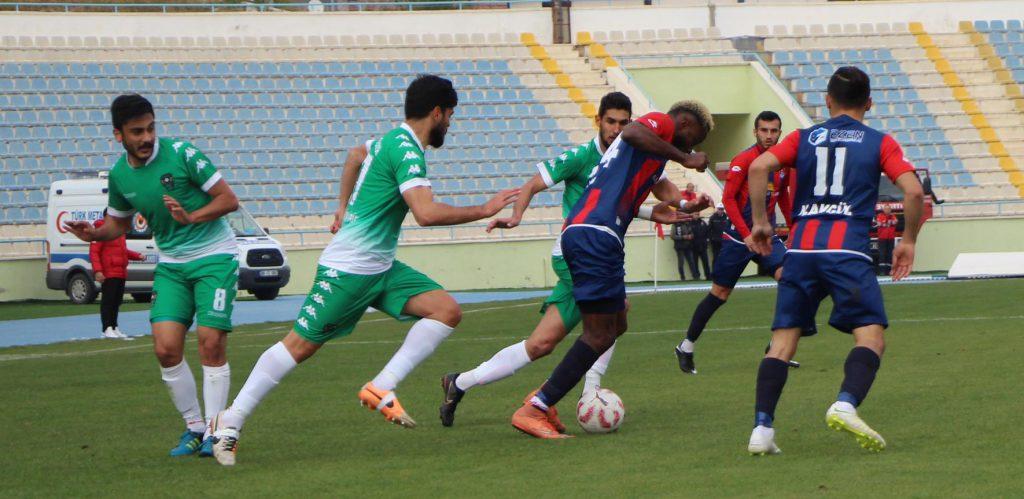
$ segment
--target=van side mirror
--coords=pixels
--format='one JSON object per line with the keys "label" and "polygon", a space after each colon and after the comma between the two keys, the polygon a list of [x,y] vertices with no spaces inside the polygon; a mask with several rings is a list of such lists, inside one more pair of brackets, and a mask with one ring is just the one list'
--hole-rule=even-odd
{"label": "van side mirror", "polygon": [[270,230],[269,228],[265,227],[263,227],[263,231],[267,234],[269,235],[271,231]]}

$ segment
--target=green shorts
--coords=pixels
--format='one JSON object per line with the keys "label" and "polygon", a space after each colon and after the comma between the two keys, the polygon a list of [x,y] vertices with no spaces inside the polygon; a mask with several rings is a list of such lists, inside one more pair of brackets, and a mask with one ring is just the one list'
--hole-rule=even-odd
{"label": "green shorts", "polygon": [[570,272],[566,261],[560,256],[552,256],[551,265],[559,280],[549,296],[542,305],[540,312],[544,314],[550,305],[554,305],[559,312],[567,332],[571,332],[581,321],[580,312],[572,293],[573,286]]}
{"label": "green shorts", "polygon": [[150,322],[175,321],[190,327],[195,316],[199,326],[209,327],[225,331],[232,331],[231,317],[237,290],[239,264],[237,256],[228,254],[215,254],[185,263],[158,263],[155,271],[153,289],[153,302],[150,314]]}
{"label": "green shorts", "polygon": [[391,268],[383,273],[370,275],[351,274],[320,265],[318,266],[313,286],[300,311],[293,328],[299,335],[310,342],[321,344],[332,339],[350,334],[369,306],[401,321],[415,318],[403,315],[402,311],[409,299],[423,293],[444,288],[427,276],[395,259]]}

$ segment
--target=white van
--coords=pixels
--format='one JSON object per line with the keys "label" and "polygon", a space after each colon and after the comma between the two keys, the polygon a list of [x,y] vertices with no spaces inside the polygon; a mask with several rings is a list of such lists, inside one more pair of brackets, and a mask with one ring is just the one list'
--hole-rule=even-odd
{"label": "white van", "polygon": [[[101,289],[94,279],[89,254],[89,244],[81,241],[63,227],[63,222],[85,220],[91,222],[101,218],[108,202],[106,172],[97,178],[56,181],[50,186],[47,217],[47,267],[46,280],[48,288],[64,291],[73,303],[92,303]],[[290,270],[284,248],[262,228],[242,206],[226,217],[235,233],[239,249],[239,290],[247,290],[261,300],[271,300],[277,297],[280,289],[289,283]],[[132,221],[132,228],[126,235],[128,248],[146,256],[143,262],[129,262],[125,290],[138,302],[149,302],[151,298],[153,275],[158,258],[158,252],[147,223],[141,215],[136,214]]]}

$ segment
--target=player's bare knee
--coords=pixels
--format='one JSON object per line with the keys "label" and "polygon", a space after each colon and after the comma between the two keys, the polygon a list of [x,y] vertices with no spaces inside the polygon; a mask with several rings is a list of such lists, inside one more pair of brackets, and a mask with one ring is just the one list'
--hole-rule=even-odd
{"label": "player's bare knee", "polygon": [[553,351],[557,344],[557,342],[550,338],[531,338],[526,341],[526,348],[529,358],[533,361],[548,355]]}
{"label": "player's bare knee", "polygon": [[154,342],[154,353],[157,358],[160,365],[165,368],[177,366],[182,363],[183,355],[182,350],[175,345],[171,345],[166,343]]}
{"label": "player's bare knee", "polygon": [[460,306],[452,300],[431,317],[433,319],[443,323],[452,328],[454,328],[458,326],[462,319],[462,311]]}
{"label": "player's bare knee", "polygon": [[710,294],[723,301],[727,301],[731,293],[732,288],[728,288],[721,286],[713,284],[711,289]]}

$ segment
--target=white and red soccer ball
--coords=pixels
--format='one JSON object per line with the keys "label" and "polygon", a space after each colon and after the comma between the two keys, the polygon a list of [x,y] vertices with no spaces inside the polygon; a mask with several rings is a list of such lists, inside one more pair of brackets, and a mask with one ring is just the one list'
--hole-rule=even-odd
{"label": "white and red soccer ball", "polygon": [[597,390],[592,390],[584,393],[577,406],[577,421],[584,430],[589,433],[608,433],[616,431],[621,425],[625,415],[625,409],[622,401],[619,396],[609,389],[601,388]]}

